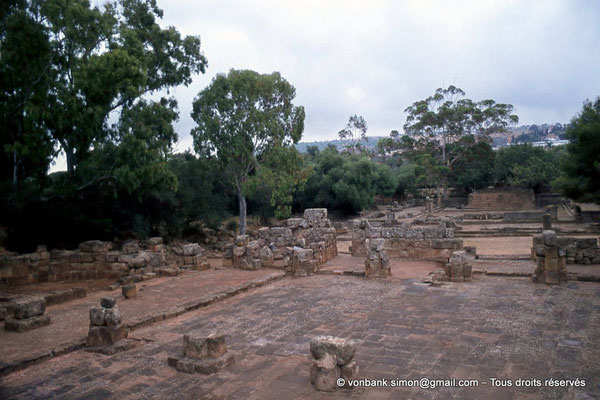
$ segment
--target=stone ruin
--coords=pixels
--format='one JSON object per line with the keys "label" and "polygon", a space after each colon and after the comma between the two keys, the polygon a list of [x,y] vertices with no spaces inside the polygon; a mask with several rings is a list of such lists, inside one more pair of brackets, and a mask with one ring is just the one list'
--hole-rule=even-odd
{"label": "stone ruin", "polygon": [[49,325],[51,321],[50,316],[44,315],[46,306],[46,302],[44,298],[38,297],[32,297],[15,301],[13,310],[14,314],[13,317],[8,317],[5,321],[5,330],[16,332],[23,332]]}
{"label": "stone ruin", "polygon": [[86,339],[86,350],[106,354],[112,354],[135,347],[136,343],[135,341],[126,340],[129,332],[127,328],[122,322],[122,317],[116,305],[116,299],[112,298],[101,298],[100,307],[94,307],[89,310],[90,324],[88,335]]}
{"label": "stone ruin", "polygon": [[142,241],[129,241],[122,244],[120,250],[115,249],[115,243],[96,240],[87,241],[80,244],[77,250],[53,250],[48,252],[45,246],[38,246],[36,252],[28,254],[7,253],[0,255],[0,280],[10,285],[18,285],[42,282],[75,281],[98,279],[121,279],[121,285],[153,278],[158,275],[177,275],[181,269],[206,270],[209,266],[201,246],[196,243],[186,244],[178,246],[164,246],[162,238],[157,237]]}
{"label": "stone ruin", "polygon": [[387,277],[391,275],[389,260],[384,249],[385,245],[385,239],[378,238],[380,239],[366,239],[366,244],[367,254],[365,260],[365,276],[370,277]]}
{"label": "stone ruin", "polygon": [[426,210],[427,215],[429,215],[433,214],[434,210],[434,200],[428,196],[427,196],[425,200],[426,208],[425,212]]}
{"label": "stone ruin", "polygon": [[468,199],[467,209],[485,210],[489,211],[498,210],[509,210],[518,211],[522,210],[535,209],[535,196],[532,190],[520,190],[516,189],[506,190],[493,189],[489,190],[481,190],[477,192],[469,194]]}
{"label": "stone ruin", "polygon": [[363,257],[367,256],[366,239],[385,239],[384,249],[388,257],[418,260],[422,259],[447,263],[453,252],[463,248],[463,240],[454,237],[456,224],[451,221],[441,221],[437,227],[419,227],[406,222],[399,224],[395,220],[392,224],[387,221],[371,221],[363,220],[352,220],[352,244],[350,248],[352,256]]}
{"label": "stone ruin", "polygon": [[310,382],[317,390],[331,392],[342,386],[338,385],[338,378],[343,378],[345,383],[342,387],[349,388],[348,381],[358,379],[359,371],[359,365],[353,360],[356,350],[356,345],[353,341],[331,336],[316,336],[310,343],[310,351],[312,358],[312,366],[310,372]]}
{"label": "stone ruin", "polygon": [[212,334],[208,336],[188,335],[183,335],[183,353],[181,356],[168,358],[168,364],[177,370],[182,372],[191,373],[198,372],[204,374],[211,374],[215,373],[219,370],[235,363],[235,359],[233,355],[227,351],[224,334]]}
{"label": "stone ruin", "polygon": [[252,270],[264,267],[284,268],[293,275],[309,275],[314,273],[319,266],[337,255],[336,230],[327,217],[327,209],[306,209],[302,218],[290,218],[285,221],[285,226],[277,227],[263,227],[258,230],[258,238],[252,241],[250,235],[241,235],[237,237],[234,244],[226,246],[223,257],[223,265]]}
{"label": "stone ruin", "polygon": [[473,247],[469,247],[464,250],[455,251],[451,256],[444,268],[439,268],[432,272],[424,280],[425,283],[438,284],[449,281],[454,282],[468,282],[472,281],[472,260],[476,259],[475,248]]}
{"label": "stone ruin", "polygon": [[[596,238],[587,238],[563,236],[556,236],[556,244],[566,257],[566,263],[571,264],[600,264],[600,247]],[[531,250],[531,255],[533,260],[536,261],[538,257],[543,256],[544,243],[543,234],[541,235],[534,235],[533,240],[533,246]]]}
{"label": "stone ruin", "polygon": [[542,232],[540,244],[539,235],[534,236],[534,246],[532,250],[535,254],[536,264],[536,270],[532,277],[534,283],[558,284],[567,280],[566,271],[566,253],[564,249],[558,246],[556,232],[551,230],[546,230]]}

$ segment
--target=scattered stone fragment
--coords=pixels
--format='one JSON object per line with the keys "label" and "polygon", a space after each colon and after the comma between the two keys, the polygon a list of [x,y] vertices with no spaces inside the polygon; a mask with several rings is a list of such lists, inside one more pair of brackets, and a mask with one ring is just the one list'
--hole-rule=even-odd
{"label": "scattered stone fragment", "polygon": [[[357,379],[359,374],[359,367],[357,363],[353,361],[356,349],[356,345],[353,341],[341,338],[330,336],[317,336],[310,341],[310,350],[313,362],[310,373],[310,379],[311,383],[317,390],[330,392],[338,389],[338,379],[343,376],[346,380],[353,379]],[[345,387],[351,387],[346,384]]]}

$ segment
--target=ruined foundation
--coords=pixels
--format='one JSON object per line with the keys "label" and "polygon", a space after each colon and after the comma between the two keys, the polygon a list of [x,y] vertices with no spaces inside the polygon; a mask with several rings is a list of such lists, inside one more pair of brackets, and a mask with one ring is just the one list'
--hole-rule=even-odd
{"label": "ruined foundation", "polygon": [[235,363],[235,357],[230,353],[228,353],[224,335],[220,334],[213,334],[208,336],[188,335],[183,335],[183,354],[177,357],[168,357],[168,364],[180,372],[191,373],[213,374],[226,367]]}
{"label": "ruined foundation", "polygon": [[284,268],[294,275],[309,275],[315,272],[318,266],[328,261],[337,255],[336,230],[327,217],[327,209],[306,209],[303,218],[289,218],[282,227],[263,227],[258,230],[258,238],[252,241],[249,235],[238,235],[234,244],[225,248],[223,259],[223,265],[242,269],[253,270],[266,267]]}
{"label": "ruined foundation", "polygon": [[358,257],[365,257],[367,253],[366,244],[366,239],[385,239],[384,249],[387,256],[393,258],[438,261],[446,264],[454,251],[462,249],[464,241],[454,237],[456,225],[451,221],[441,221],[437,227],[425,227],[415,226],[408,223],[397,224],[397,223],[390,224],[386,222],[378,226],[366,220],[353,220],[352,243],[350,250],[352,255]]}

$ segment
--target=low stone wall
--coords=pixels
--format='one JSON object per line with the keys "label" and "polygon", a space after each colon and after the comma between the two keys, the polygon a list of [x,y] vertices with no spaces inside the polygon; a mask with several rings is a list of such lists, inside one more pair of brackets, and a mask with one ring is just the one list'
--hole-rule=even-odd
{"label": "low stone wall", "polygon": [[372,239],[381,238],[385,239],[384,249],[388,257],[393,258],[418,259],[447,262],[454,251],[462,249],[463,241],[454,237],[454,229],[452,223],[441,221],[437,227],[418,227],[405,223],[397,225],[375,227],[365,220],[353,220],[353,228],[351,252],[353,256],[366,256],[366,239]]}
{"label": "low stone wall", "polygon": [[[570,264],[600,264],[600,248],[598,244],[598,239],[590,238],[564,237],[556,237],[556,243],[557,247],[566,253],[566,262]],[[532,259],[536,260],[536,254],[539,255],[543,254],[543,248],[544,244],[542,235],[535,235],[533,238]]]}
{"label": "low stone wall", "polygon": [[469,194],[467,209],[488,210],[520,210],[535,209],[535,197],[532,190],[484,190]]}
{"label": "low stone wall", "polygon": [[204,269],[209,267],[203,254],[203,250],[199,245],[194,243],[181,246],[164,246],[162,238],[151,238],[144,242],[132,241],[123,243],[120,250],[114,250],[115,245],[111,242],[89,241],[81,243],[77,250],[53,250],[48,252],[45,246],[38,246],[37,252],[19,255],[10,252],[0,256],[0,281],[10,285],[20,285],[40,282],[77,281],[95,279],[116,279],[132,275],[136,281],[159,274],[171,275],[176,274],[178,269]]}
{"label": "low stone wall", "polygon": [[[302,218],[291,218],[285,221],[285,226],[277,227],[264,227],[259,229],[257,239],[253,240],[247,235],[241,235],[236,238],[236,243],[225,248],[222,264],[244,269],[257,269],[263,267],[275,267],[284,268],[293,273],[303,274],[313,272],[317,266],[328,261],[337,255],[336,229],[332,225],[327,216],[327,209],[306,209]],[[309,252],[299,250],[311,250]],[[309,263],[312,259],[315,263]]]}

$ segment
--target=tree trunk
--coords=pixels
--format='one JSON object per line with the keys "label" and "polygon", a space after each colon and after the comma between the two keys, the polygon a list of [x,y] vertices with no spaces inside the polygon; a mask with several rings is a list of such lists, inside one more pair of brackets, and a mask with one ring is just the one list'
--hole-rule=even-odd
{"label": "tree trunk", "polygon": [[74,150],[66,146],[62,146],[65,152],[67,165],[67,170],[70,176],[74,175]]}
{"label": "tree trunk", "polygon": [[246,219],[247,207],[246,200],[242,193],[240,189],[238,189],[238,193],[237,193],[239,204],[239,231],[240,235],[244,235],[246,232]]}
{"label": "tree trunk", "polygon": [[18,183],[18,161],[17,152],[15,148],[13,151],[13,185],[15,189],[16,190]]}

